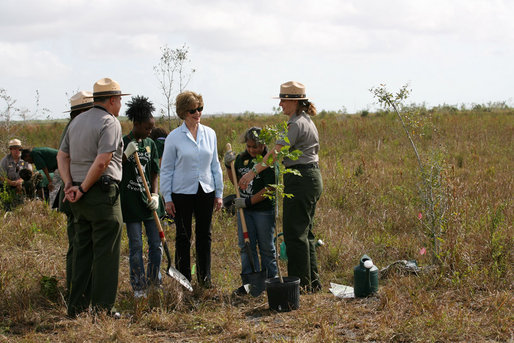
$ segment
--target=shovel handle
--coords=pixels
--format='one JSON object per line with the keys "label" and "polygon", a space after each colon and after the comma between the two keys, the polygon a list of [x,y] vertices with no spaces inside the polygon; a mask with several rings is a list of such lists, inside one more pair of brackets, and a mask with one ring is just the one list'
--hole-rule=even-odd
{"label": "shovel handle", "polygon": [[[154,220],[158,229],[159,235],[161,239],[168,263],[168,271],[171,266],[171,258],[162,226],[160,220],[156,211],[154,209],[153,214]],[[142,179],[146,194],[148,199],[151,199],[151,193],[148,186],[142,167],[140,160],[138,156],[137,150],[133,155],[136,162],[137,168],[140,175]]]}
{"label": "shovel handle", "polygon": [[[239,208],[239,212],[243,231],[243,235],[245,243],[249,243],[249,235],[248,235],[246,223],[243,210],[242,208]],[[237,198],[240,198],[240,194],[237,182],[237,177],[235,169],[235,163],[233,160],[231,163],[231,171]],[[227,142],[226,147],[226,151],[232,151],[231,144]]]}
{"label": "shovel handle", "polygon": [[[151,193],[143,171],[142,166],[136,150],[133,155],[137,165],[138,171],[142,179],[146,194],[148,199],[151,199]],[[155,210],[151,212],[153,212],[153,216],[157,226],[161,240],[164,244],[166,244],[166,240],[164,234],[157,212]]]}

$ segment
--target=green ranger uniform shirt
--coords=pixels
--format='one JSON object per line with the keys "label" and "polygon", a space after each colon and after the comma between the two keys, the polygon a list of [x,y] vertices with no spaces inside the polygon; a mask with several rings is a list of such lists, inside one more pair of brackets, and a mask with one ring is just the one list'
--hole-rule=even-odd
{"label": "green ranger uniform shirt", "polygon": [[[153,213],[147,207],[148,200],[146,194],[143,182],[138,171],[136,162],[132,154],[123,165],[122,174],[122,179],[120,185],[120,193],[123,218],[123,222],[138,222],[153,219]],[[152,174],[157,174],[160,172],[159,165],[159,159],[156,147],[154,141],[150,138],[146,138],[138,142],[138,155],[149,189],[151,190],[150,178]],[[134,138],[133,133],[131,132],[123,138],[125,148]]]}
{"label": "green ranger uniform shirt", "polygon": [[[252,196],[259,192],[267,185],[275,183],[275,174],[273,168],[267,168],[262,171],[249,183],[247,188],[244,190],[239,189],[241,198],[247,198]],[[234,165],[238,180],[244,175],[250,171],[254,165],[253,157],[250,156],[246,150],[237,156]],[[260,211],[273,210],[273,202],[269,198],[251,206],[248,210]],[[262,154],[265,155],[266,151]]]}
{"label": "green ranger uniform shirt", "polygon": [[37,170],[41,170],[46,167],[50,173],[57,169],[57,156],[58,150],[56,149],[45,147],[37,147],[32,149],[31,154],[32,158]]}

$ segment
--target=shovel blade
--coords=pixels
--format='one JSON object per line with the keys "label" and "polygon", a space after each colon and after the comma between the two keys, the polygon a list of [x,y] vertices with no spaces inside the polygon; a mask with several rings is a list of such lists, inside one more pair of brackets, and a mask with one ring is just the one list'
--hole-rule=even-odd
{"label": "shovel blade", "polygon": [[176,280],[183,286],[188,290],[192,292],[193,288],[191,284],[187,278],[175,268],[171,266],[169,266],[166,272],[166,274]]}
{"label": "shovel blade", "polygon": [[254,297],[258,297],[265,290],[266,270],[261,270],[263,271],[245,274],[241,274],[243,285],[250,284],[249,293]]}

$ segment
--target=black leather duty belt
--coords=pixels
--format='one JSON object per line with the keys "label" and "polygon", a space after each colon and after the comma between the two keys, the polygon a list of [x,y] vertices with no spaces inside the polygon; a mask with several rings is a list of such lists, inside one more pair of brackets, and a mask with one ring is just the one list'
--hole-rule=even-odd
{"label": "black leather duty belt", "polygon": [[319,168],[319,166],[317,162],[313,162],[315,163],[301,164],[296,164],[288,167],[286,168],[295,169],[315,169]]}
{"label": "black leather duty belt", "polygon": [[[100,178],[94,185],[109,185],[114,184],[119,185],[119,181],[116,180],[111,177],[106,175],[102,175]],[[72,183],[74,186],[78,186],[82,184],[82,182],[74,182]]]}

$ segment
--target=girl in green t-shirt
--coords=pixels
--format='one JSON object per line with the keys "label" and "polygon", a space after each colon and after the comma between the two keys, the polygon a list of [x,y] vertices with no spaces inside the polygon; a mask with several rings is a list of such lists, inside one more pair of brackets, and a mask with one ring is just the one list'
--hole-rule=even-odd
{"label": "girl in green t-shirt", "polygon": [[[245,276],[253,272],[250,259],[253,259],[253,263],[256,269],[266,270],[267,278],[274,278],[278,272],[273,241],[275,226],[275,215],[273,201],[263,196],[275,182],[275,175],[273,169],[266,169],[253,180],[245,190],[239,189],[241,198],[235,198],[235,209],[243,208],[251,250],[252,256],[248,256],[245,246],[241,220],[238,212],[238,244],[240,249],[242,269],[242,282],[247,284]],[[253,169],[256,164],[255,158],[259,155],[264,156],[268,152],[264,143],[259,142],[258,138],[261,128],[252,126],[244,135],[246,150],[237,155],[230,151],[225,154],[224,161],[230,181],[237,186],[237,181],[244,175]],[[243,295],[247,293],[243,285],[233,292],[237,295]],[[234,166],[238,180],[234,180],[230,170],[232,161],[234,161]],[[257,245],[260,255],[260,262],[257,252]]]}
{"label": "girl in green t-shirt", "polygon": [[[123,219],[126,225],[129,242],[129,251],[130,281],[136,298],[145,297],[148,285],[160,286],[161,282],[160,266],[162,254],[160,247],[161,242],[156,224],[153,218],[153,211],[159,209],[158,183],[159,165],[159,159],[156,146],[150,135],[155,123],[152,113],[155,108],[148,98],[141,96],[134,96],[128,104],[126,115],[133,123],[133,130],[123,138],[125,149],[123,160],[123,174],[120,186],[120,191]],[[149,200],[146,195],[143,183],[138,171],[136,162],[133,155],[136,151],[153,197]],[[144,223],[148,244],[148,263],[146,275],[144,265],[142,251],[143,246],[142,237],[142,223]]]}

